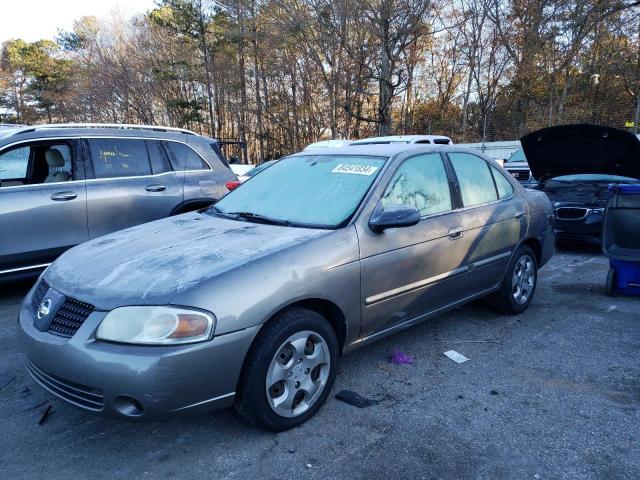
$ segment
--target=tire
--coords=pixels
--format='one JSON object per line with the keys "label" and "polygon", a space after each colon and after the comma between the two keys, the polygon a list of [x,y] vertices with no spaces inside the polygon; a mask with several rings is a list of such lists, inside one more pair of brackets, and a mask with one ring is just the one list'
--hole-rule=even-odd
{"label": "tire", "polygon": [[[489,298],[490,304],[501,313],[513,315],[519,314],[525,311],[529,306],[534,296],[537,285],[537,266],[536,257],[533,251],[530,247],[523,245],[515,252],[505,273],[504,279],[501,288]],[[519,270],[525,276],[518,277],[522,280],[517,280]],[[518,286],[514,283],[521,282]],[[530,271],[526,271],[527,267]]]}
{"label": "tire", "polygon": [[304,423],[318,411],[330,393],[337,372],[338,344],[335,332],[327,320],[316,312],[302,308],[294,307],[283,311],[263,327],[250,349],[245,359],[234,403],[237,412],[244,418],[260,428],[275,432],[287,430]]}
{"label": "tire", "polygon": [[608,271],[607,275],[605,288],[605,292],[607,296],[614,296],[615,290],[615,284],[616,280],[615,275],[615,271],[612,267]]}

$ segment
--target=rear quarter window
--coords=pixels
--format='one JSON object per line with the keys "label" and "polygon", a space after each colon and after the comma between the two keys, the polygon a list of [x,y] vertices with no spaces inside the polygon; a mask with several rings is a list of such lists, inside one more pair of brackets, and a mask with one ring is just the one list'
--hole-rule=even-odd
{"label": "rear quarter window", "polygon": [[208,164],[203,160],[201,156],[190,147],[182,143],[171,141],[165,141],[164,144],[169,155],[169,159],[173,168],[175,171],[196,170],[209,170],[210,168]]}
{"label": "rear quarter window", "polygon": [[491,168],[498,192],[499,198],[501,199],[506,198],[512,195],[514,190],[513,186],[501,171],[497,168],[492,165]]}

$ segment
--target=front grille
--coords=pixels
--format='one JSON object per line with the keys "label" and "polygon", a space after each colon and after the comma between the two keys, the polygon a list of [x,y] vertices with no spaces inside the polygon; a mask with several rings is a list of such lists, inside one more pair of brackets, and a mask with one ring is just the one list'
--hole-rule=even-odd
{"label": "front grille", "polygon": [[27,359],[26,364],[27,369],[33,379],[45,389],[71,403],[84,408],[95,411],[99,411],[103,409],[104,401],[102,390],[71,382],[56,376],[48,374],[41,370]]}
{"label": "front grille", "polygon": [[530,171],[528,170],[508,170],[510,169],[506,170],[515,178],[519,180],[528,180],[530,177]]}
{"label": "front grille", "polygon": [[49,287],[43,279],[36,288],[32,297],[32,308],[35,315],[37,312],[43,299],[49,288]]}
{"label": "front grille", "polygon": [[54,318],[50,324],[49,328],[49,332],[64,337],[72,337],[84,322],[94,309],[94,306],[69,297],[67,297],[64,303],[56,313]]}
{"label": "front grille", "polygon": [[[94,306],[67,296],[62,305],[55,314],[53,319],[50,323],[48,331],[51,333],[68,338],[72,337],[84,322],[89,315],[93,312]],[[35,315],[37,315],[38,310],[50,287],[43,279],[37,286],[32,297],[32,308]]]}
{"label": "front grille", "polygon": [[586,217],[590,209],[585,208],[575,207],[560,207],[555,210],[556,219],[561,220],[580,220]]}

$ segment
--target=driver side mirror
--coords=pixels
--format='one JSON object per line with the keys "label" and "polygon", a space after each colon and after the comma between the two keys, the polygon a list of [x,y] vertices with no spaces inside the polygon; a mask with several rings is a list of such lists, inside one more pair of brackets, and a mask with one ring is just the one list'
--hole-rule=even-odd
{"label": "driver side mirror", "polygon": [[390,205],[384,208],[379,204],[374,211],[369,221],[369,226],[371,230],[377,233],[381,233],[385,230],[391,228],[399,228],[413,226],[420,222],[421,218],[420,212],[417,208],[407,205]]}

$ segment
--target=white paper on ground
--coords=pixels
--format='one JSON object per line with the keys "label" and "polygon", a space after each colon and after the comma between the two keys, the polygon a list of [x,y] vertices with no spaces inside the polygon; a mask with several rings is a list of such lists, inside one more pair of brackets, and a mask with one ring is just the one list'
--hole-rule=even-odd
{"label": "white paper on ground", "polygon": [[446,356],[457,363],[463,363],[469,360],[468,358],[454,350],[451,350],[444,352],[445,357]]}

